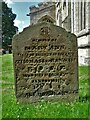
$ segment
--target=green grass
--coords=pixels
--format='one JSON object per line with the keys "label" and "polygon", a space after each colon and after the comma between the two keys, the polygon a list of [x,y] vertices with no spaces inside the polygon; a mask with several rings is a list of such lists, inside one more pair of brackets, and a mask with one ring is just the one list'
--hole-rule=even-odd
{"label": "green grass", "polygon": [[[79,90],[79,96],[83,97],[84,96],[89,96],[90,92],[89,94],[90,84],[90,75],[89,77],[90,66],[86,67],[88,66],[79,66],[79,70],[78,68],[79,74],[79,88],[83,88]],[[88,87],[89,87],[89,88],[88,89]]]}
{"label": "green grass", "polygon": [[3,55],[2,60],[2,80],[5,81],[10,82],[14,82],[14,78],[13,67],[13,62],[12,55]]}
{"label": "green grass", "polygon": [[[2,90],[1,92],[2,85],[0,83],[0,113],[2,113],[2,103],[1,105],[2,101]],[[2,78],[2,57],[0,53],[0,82]],[[2,116],[2,114],[0,114],[0,119]]]}
{"label": "green grass", "polygon": [[[14,81],[13,66],[12,55],[3,55],[2,58],[2,83],[3,81],[2,88],[2,117],[5,118],[84,118],[88,117],[88,111],[89,101],[85,99],[84,98],[89,95],[87,87],[88,87],[88,67],[84,66],[80,66],[79,69],[79,88],[84,87],[84,88],[79,90],[79,95],[82,99],[75,101],[74,101],[70,103],[64,103],[59,101],[57,102],[50,102],[42,101],[35,104],[22,104],[16,103],[15,93],[14,88]],[[90,67],[89,68],[90,70]],[[6,84],[7,83],[9,84]]]}

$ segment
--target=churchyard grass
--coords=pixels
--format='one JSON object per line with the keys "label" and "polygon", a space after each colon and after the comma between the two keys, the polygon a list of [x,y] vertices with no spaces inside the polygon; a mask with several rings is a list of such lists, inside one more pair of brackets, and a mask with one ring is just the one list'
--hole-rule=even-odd
{"label": "churchyard grass", "polygon": [[83,66],[79,66],[79,99],[74,101],[70,103],[63,103],[59,101],[57,102],[47,102],[43,101],[39,102],[36,104],[22,104],[16,103],[15,93],[14,88],[14,80],[13,65],[13,61],[12,54],[7,54],[2,56],[2,117],[5,118],[87,118],[88,116],[88,109],[89,103],[88,98],[89,94],[88,90],[89,85],[88,81],[89,77],[88,70],[90,70],[90,67]]}

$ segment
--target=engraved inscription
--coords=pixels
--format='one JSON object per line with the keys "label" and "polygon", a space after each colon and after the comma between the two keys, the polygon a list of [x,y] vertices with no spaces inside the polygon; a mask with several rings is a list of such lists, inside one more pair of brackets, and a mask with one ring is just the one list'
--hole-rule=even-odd
{"label": "engraved inscription", "polygon": [[[37,46],[33,45],[29,46],[29,45],[24,47],[24,53],[21,55],[18,53],[19,56],[22,56],[22,58],[18,60],[15,61],[16,66],[20,65],[22,64],[26,66],[23,70],[22,75],[24,80],[28,80],[27,81],[28,84],[28,81],[32,81],[31,83],[33,90],[32,95],[28,89],[28,97],[34,95],[32,96],[39,95],[37,96],[49,95],[53,95],[65,94],[65,92],[71,92],[67,90],[65,91],[65,89],[69,87],[70,83],[70,81],[72,81],[69,76],[70,73],[69,64],[73,64],[75,62],[76,58],[75,53],[74,51],[70,51],[66,48],[65,44],[61,44],[59,45],[43,45]],[[33,40],[32,43],[34,42]],[[25,95],[27,94],[26,92]],[[20,70],[20,67],[19,68]],[[22,68],[21,69],[22,71]],[[71,73],[72,75],[72,72]],[[17,78],[18,80],[18,77]]]}
{"label": "engraved inscription", "polygon": [[[28,31],[26,37],[23,38],[20,34],[19,36],[21,37],[14,38],[14,39],[18,39],[17,42],[14,40],[13,45],[13,46],[17,45],[18,47],[18,49],[13,48],[14,60],[15,76],[16,86],[16,96],[18,99],[21,98],[26,98],[39,97],[57,95],[57,96],[62,95],[63,95],[75,92],[78,90],[77,79],[77,50],[76,37],[65,31],[64,32],[66,33],[62,33],[63,29],[55,26],[49,26],[41,25],[43,26],[38,26],[38,28],[36,34],[33,33],[35,33],[34,28],[32,31],[31,27],[30,36],[29,33],[29,29],[26,31]],[[22,34],[26,34],[24,30]],[[42,23],[45,24],[47,23]],[[60,35],[59,33],[60,31]],[[21,42],[21,46],[20,44]]]}

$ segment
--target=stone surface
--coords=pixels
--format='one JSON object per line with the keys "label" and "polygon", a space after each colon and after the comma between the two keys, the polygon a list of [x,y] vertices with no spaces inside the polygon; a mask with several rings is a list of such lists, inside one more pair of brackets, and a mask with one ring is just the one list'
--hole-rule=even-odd
{"label": "stone surface", "polygon": [[[90,43],[90,2],[86,2],[84,1],[78,2],[71,0],[71,2],[68,2],[68,0],[62,0],[61,2],[56,0],[54,2],[56,4],[52,4],[54,3],[52,2],[47,3],[39,5],[38,8],[34,6],[30,7],[30,14],[29,12],[30,20],[31,24],[36,24],[38,20],[39,19],[43,16],[46,15],[50,16],[55,20],[55,24],[64,28],[68,31],[70,31],[70,32],[75,34],[76,35],[78,39],[77,38],[78,44],[78,63],[79,65],[83,65],[90,66],[90,57],[89,53],[90,49],[89,45]],[[88,56],[85,54],[88,50]],[[79,47],[83,45],[83,48]],[[83,40],[83,36],[84,38],[84,43]],[[49,7],[50,6],[52,7]]]}
{"label": "stone surface", "polygon": [[23,32],[20,33],[14,36],[12,45],[13,47],[13,57],[15,76],[15,81],[16,97],[18,101],[27,102],[32,102],[37,101],[43,99],[47,100],[51,99],[59,99],[64,96],[67,95],[74,94],[78,92],[78,75],[77,54],[77,41],[76,36],[72,34],[67,32],[63,29],[50,23],[46,22],[42,22],[35,25],[29,26],[30,27],[24,29]]}
{"label": "stone surface", "polygon": [[[30,16],[30,25],[38,23],[38,20],[42,18],[42,16],[48,15],[49,16],[55,20],[56,15],[55,11],[56,12],[55,2],[41,2],[43,3],[39,3],[38,6],[37,8],[37,6],[33,6],[29,7],[30,11],[31,12],[27,15]],[[56,23],[56,22],[55,21],[55,23]]]}

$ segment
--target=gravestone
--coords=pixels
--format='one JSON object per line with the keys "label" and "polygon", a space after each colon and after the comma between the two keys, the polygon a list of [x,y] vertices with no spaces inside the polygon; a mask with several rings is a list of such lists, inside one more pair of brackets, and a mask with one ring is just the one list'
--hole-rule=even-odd
{"label": "gravestone", "polygon": [[12,45],[13,47],[13,60],[14,64],[15,84],[15,89],[17,101],[22,102],[27,102],[25,103],[31,102],[35,102],[41,100],[41,99],[50,100],[70,99],[74,97],[78,91],[78,65],[77,58],[78,60],[77,53],[77,39],[75,35],[67,32],[66,30],[49,22],[44,22],[44,21],[31,26],[30,26],[26,28],[20,33],[14,36]]}

